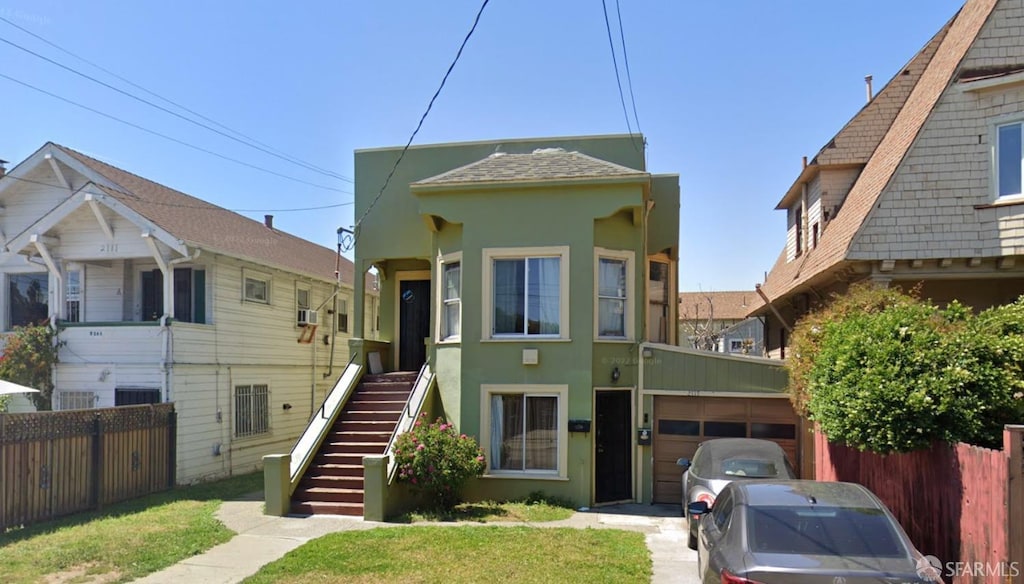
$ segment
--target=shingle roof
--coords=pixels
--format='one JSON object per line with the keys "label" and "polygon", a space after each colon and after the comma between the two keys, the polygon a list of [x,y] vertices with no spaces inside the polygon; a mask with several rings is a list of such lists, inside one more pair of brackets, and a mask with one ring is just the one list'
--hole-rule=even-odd
{"label": "shingle roof", "polygon": [[716,320],[743,320],[754,309],[763,305],[763,301],[754,290],[747,291],[688,292],[679,293],[679,320],[705,320],[711,316]]}
{"label": "shingle roof", "polygon": [[800,285],[844,261],[854,238],[910,148],[938,100],[950,83],[960,63],[977,36],[998,0],[969,0],[952,21],[929,63],[888,130],[872,154],[836,216],[822,232],[818,247],[809,250],[798,259],[787,263],[783,254],[770,273],[762,289],[773,300],[786,295]]}
{"label": "shingle roof", "polygon": [[481,182],[525,182],[595,178],[642,177],[649,176],[645,172],[602,160],[577,152],[570,152],[557,148],[535,150],[531,153],[522,154],[512,153],[496,153],[478,161],[414,183],[413,185],[432,185],[461,184]]}
{"label": "shingle roof", "polygon": [[[294,272],[333,280],[338,255],[335,251],[266,225],[223,208],[141,177],[85,155],[65,146],[52,145],[119,186],[121,190],[99,187],[104,192],[188,244],[226,255],[250,260]],[[352,285],[354,264],[342,257],[340,267],[342,282]]]}

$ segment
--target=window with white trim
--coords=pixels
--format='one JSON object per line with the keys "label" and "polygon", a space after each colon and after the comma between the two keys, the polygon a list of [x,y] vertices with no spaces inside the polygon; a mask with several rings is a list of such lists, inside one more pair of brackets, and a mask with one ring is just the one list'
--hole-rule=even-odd
{"label": "window with white trim", "polygon": [[74,268],[76,269],[68,269],[65,273],[65,310],[64,321],[76,323],[82,321],[82,269]]}
{"label": "window with white trim", "polygon": [[634,291],[633,260],[634,254],[630,251],[611,250],[595,248],[595,291],[596,297],[595,336],[599,338],[612,339],[621,339],[632,338],[634,329],[633,322],[632,306]]}
{"label": "window with white trim", "polygon": [[349,329],[349,317],[347,305],[347,297],[341,297],[338,301],[338,331],[340,332],[347,333]]}
{"label": "window with white trim", "polygon": [[31,326],[40,325],[46,322],[49,316],[49,309],[48,305],[49,273],[24,273],[8,275],[8,329],[20,326]]}
{"label": "window with white trim", "polygon": [[1024,122],[1017,122],[996,126],[996,192],[998,198],[1009,197],[1021,197],[1024,193],[1024,148]]}
{"label": "window with white trim", "polygon": [[235,385],[235,392],[234,435],[239,438],[269,433],[269,386],[265,384],[253,384],[249,385]]}
{"label": "window with white trim", "polygon": [[243,298],[245,301],[265,304],[270,304],[270,294],[271,282],[269,277],[249,272],[245,272],[243,278]]}
{"label": "window with white trim", "polygon": [[297,323],[308,323],[310,306],[310,297],[311,291],[307,288],[296,287],[296,307]]}
{"label": "window with white trim", "polygon": [[567,456],[567,425],[563,419],[568,391],[567,386],[483,386],[485,398],[482,403],[484,422],[482,441],[488,461],[488,473],[493,474],[566,476]]}
{"label": "window with white trim", "polygon": [[541,338],[568,338],[568,259],[568,247],[547,248],[485,249],[483,253],[485,290],[484,299],[484,332],[490,338],[536,337]]}
{"label": "window with white trim", "polygon": [[439,267],[441,279],[439,299],[440,303],[440,317],[438,338],[442,341],[446,340],[453,341],[459,340],[461,332],[461,254],[453,254],[442,258]]}

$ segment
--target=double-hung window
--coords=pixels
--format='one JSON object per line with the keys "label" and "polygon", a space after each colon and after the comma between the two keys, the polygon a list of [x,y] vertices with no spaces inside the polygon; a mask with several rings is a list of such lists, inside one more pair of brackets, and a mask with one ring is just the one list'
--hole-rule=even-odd
{"label": "double-hung window", "polygon": [[484,297],[484,331],[492,338],[527,337],[550,338],[568,338],[568,247],[563,247],[509,250],[505,249],[484,249],[484,276],[488,291]]}
{"label": "double-hung window", "polygon": [[1024,193],[1022,186],[1024,182],[1024,148],[1022,144],[1024,136],[1024,122],[1017,122],[996,126],[996,167],[997,197],[1022,197]]}
{"label": "double-hung window", "polygon": [[269,396],[269,387],[265,384],[235,385],[235,402],[234,435],[239,438],[270,433]]}
{"label": "double-hung window", "polygon": [[8,274],[8,325],[11,330],[17,326],[31,326],[43,324],[47,320],[49,313],[48,301],[49,277],[48,273],[20,273],[22,274]]}
{"label": "double-hung window", "polygon": [[440,264],[441,282],[440,298],[441,308],[440,312],[441,316],[440,329],[438,337],[440,341],[449,340],[454,341],[460,339],[461,329],[461,259],[460,254],[453,254],[442,259]]}
{"label": "double-hung window", "polygon": [[271,281],[270,277],[262,274],[245,270],[243,274],[243,301],[266,304],[270,304],[271,300],[270,295],[271,285]]}
{"label": "double-hung window", "polygon": [[624,339],[633,337],[632,299],[634,286],[633,281],[633,252],[625,251],[607,250],[598,248],[595,253],[596,257],[595,268],[595,284],[597,298],[595,326],[597,338]]}
{"label": "double-hung window", "polygon": [[82,321],[82,270],[76,267],[75,269],[68,269],[65,273],[65,310],[64,321],[76,323]]}
{"label": "double-hung window", "polygon": [[486,426],[484,440],[488,461],[488,473],[495,474],[547,475],[553,477],[565,476],[566,466],[567,424],[563,418],[568,386],[484,386],[484,417]]}

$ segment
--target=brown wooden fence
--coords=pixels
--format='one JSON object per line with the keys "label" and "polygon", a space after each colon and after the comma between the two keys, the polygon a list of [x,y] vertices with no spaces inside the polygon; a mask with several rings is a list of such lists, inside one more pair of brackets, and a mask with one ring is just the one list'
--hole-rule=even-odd
{"label": "brown wooden fence", "polygon": [[947,583],[1024,582],[1024,514],[1024,470],[1021,463],[1021,450],[1024,427],[1007,427],[1004,433],[1004,450],[992,450],[964,444],[938,444],[929,450],[883,456],[830,443],[822,433],[815,432],[815,476],[817,480],[857,482],[867,486],[888,506],[921,552],[938,558],[942,561]]}
{"label": "brown wooden fence", "polygon": [[168,489],[175,484],[176,414],[172,403],[85,410],[15,414],[0,414],[0,532],[8,528],[35,523]]}

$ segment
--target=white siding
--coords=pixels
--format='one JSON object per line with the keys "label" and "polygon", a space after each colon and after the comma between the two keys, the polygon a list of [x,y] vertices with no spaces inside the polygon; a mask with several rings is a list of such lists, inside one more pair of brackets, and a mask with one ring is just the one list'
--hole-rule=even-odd
{"label": "white siding", "polygon": [[124,262],[116,261],[108,267],[101,265],[90,264],[83,267],[84,285],[84,303],[83,320],[115,322],[124,320],[123,308],[124,284]]}

